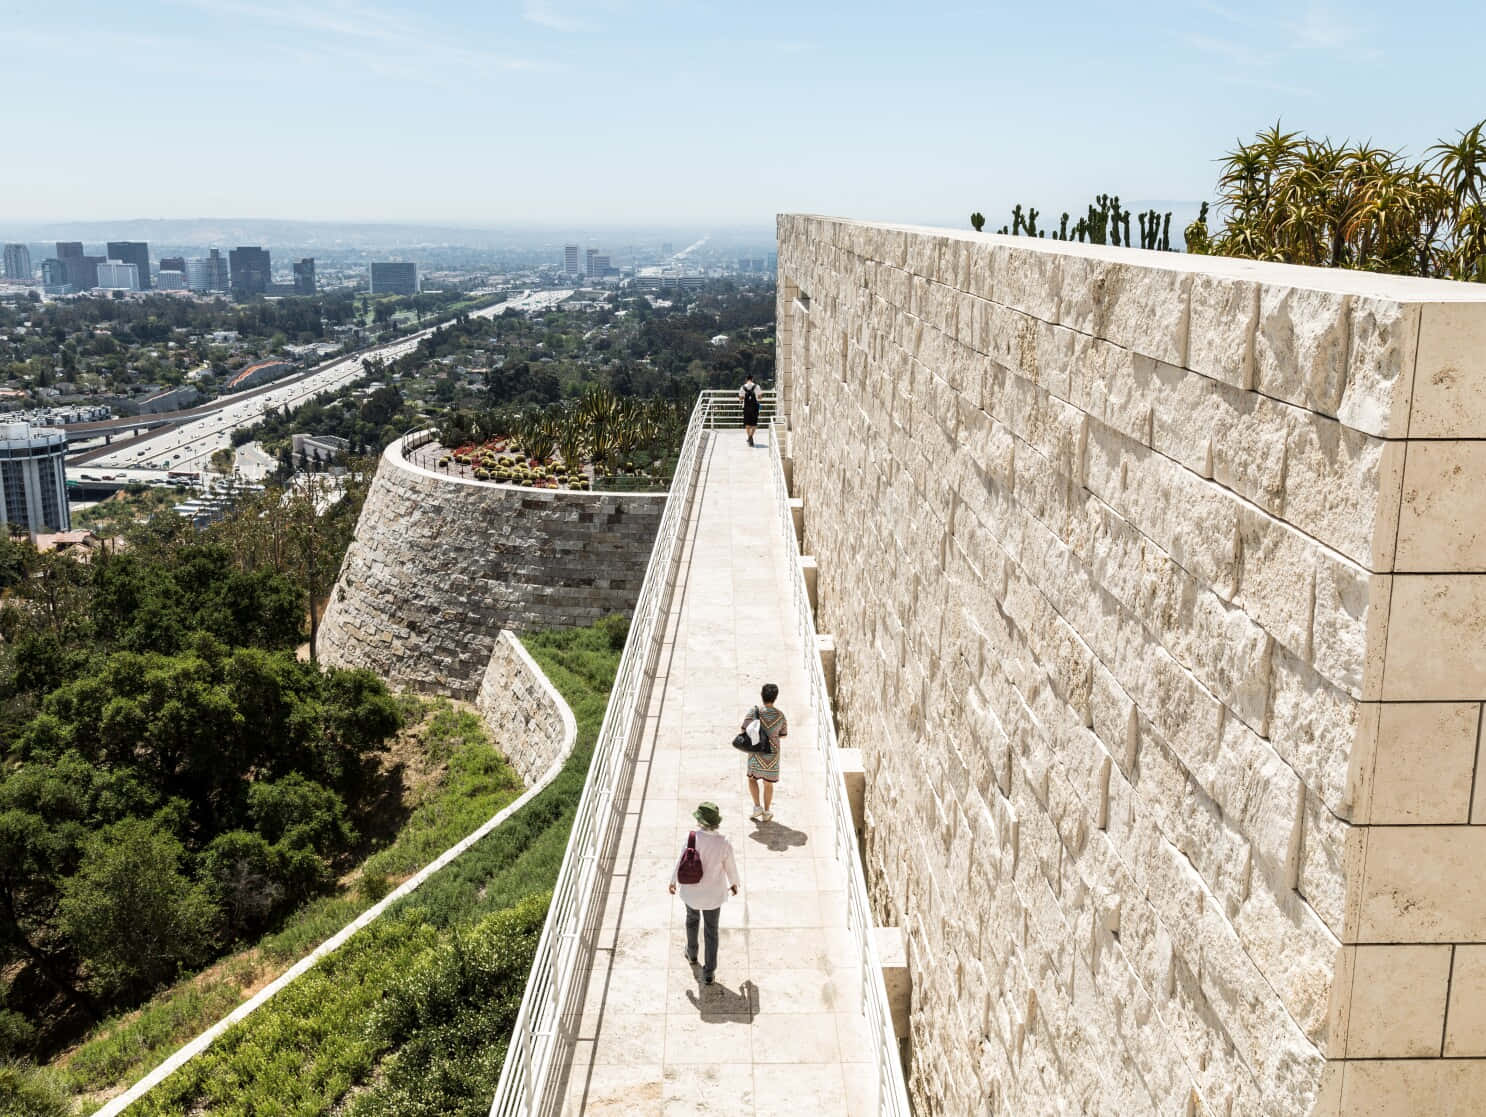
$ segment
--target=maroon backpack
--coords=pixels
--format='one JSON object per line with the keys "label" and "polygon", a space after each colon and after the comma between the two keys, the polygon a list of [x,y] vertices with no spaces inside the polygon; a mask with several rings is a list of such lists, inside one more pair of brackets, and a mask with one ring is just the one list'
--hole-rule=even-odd
{"label": "maroon backpack", "polygon": [[703,865],[695,843],[695,830],[689,833],[687,845],[683,852],[676,874],[677,881],[682,884],[695,884],[700,883],[703,877]]}

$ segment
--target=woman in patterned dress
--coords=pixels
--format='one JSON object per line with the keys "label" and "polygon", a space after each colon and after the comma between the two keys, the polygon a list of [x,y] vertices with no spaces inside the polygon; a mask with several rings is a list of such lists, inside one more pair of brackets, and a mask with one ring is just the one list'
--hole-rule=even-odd
{"label": "woman in patterned dress", "polygon": [[[755,718],[759,720],[773,745],[773,750],[768,756],[750,752],[747,761],[748,786],[754,807],[749,817],[755,821],[769,822],[774,817],[771,808],[775,785],[779,777],[783,738],[787,735],[788,727],[786,715],[773,705],[778,695],[778,686],[769,682],[761,688],[762,706],[752,707],[744,717],[743,728]],[[760,785],[762,785],[762,802],[760,802]]]}

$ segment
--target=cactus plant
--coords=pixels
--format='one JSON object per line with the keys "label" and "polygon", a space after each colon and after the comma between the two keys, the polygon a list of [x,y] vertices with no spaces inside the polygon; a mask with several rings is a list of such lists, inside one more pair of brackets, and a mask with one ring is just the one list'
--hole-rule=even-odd
{"label": "cactus plant", "polygon": [[985,220],[984,215],[977,211],[972,213],[970,219],[972,226],[977,233],[983,231]]}

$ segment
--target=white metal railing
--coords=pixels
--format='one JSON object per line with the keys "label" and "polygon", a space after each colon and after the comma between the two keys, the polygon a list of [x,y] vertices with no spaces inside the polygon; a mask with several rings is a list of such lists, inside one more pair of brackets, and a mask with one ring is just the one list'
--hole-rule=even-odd
{"label": "white metal railing", "polygon": [[797,557],[801,554],[785,480],[780,443],[785,431],[781,422],[770,425],[770,456],[776,506],[788,552],[795,568],[792,583],[794,619],[804,658],[809,704],[817,728],[816,743],[825,761],[827,795],[834,825],[836,855],[845,861],[847,918],[861,966],[862,1006],[873,1039],[878,1075],[879,1114],[895,1117],[909,1117],[910,1112],[898,1046],[882,976],[882,968],[873,933],[873,923],[851,809],[845,794],[834,716],[816,640],[817,632],[803,572]]}
{"label": "white metal railing", "polygon": [[[704,390],[700,396],[708,405],[708,429],[741,428],[743,424],[743,404],[736,389]],[[760,389],[758,393],[760,404],[760,428],[767,428],[775,419],[777,412],[777,391]]]}
{"label": "white metal railing", "polygon": [[562,1044],[562,1026],[584,942],[604,878],[603,861],[623,811],[617,795],[643,728],[676,583],[690,509],[695,494],[711,400],[705,392],[692,412],[646,572],[558,877],[490,1110],[492,1117],[534,1117],[544,1102],[548,1079]]}

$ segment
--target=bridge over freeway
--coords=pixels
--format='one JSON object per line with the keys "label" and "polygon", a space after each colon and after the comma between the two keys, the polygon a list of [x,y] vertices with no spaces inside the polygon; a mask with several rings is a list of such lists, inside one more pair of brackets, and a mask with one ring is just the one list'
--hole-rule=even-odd
{"label": "bridge over freeway", "polygon": [[[491,1117],[545,1114],[907,1114],[898,1042],[883,977],[879,930],[871,924],[847,782],[854,755],[837,747],[827,672],[813,620],[810,559],[802,558],[784,459],[773,435],[761,431],[755,449],[745,443],[738,403],[731,393],[705,393],[693,416],[494,1102]],[[742,878],[740,895],[723,905],[717,980],[708,987],[684,957],[684,907],[666,888],[698,801],[718,802]],[[728,746],[743,714],[768,680],[777,683],[789,724],[772,822],[750,823],[743,756]]]}

